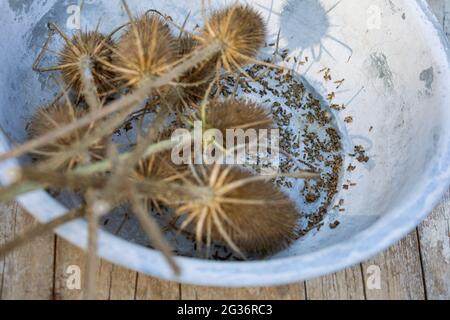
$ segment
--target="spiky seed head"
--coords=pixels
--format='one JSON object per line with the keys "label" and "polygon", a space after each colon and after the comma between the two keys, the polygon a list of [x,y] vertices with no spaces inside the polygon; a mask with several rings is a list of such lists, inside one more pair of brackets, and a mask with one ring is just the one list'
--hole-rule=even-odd
{"label": "spiky seed head", "polygon": [[256,103],[250,101],[231,98],[224,101],[219,101],[217,100],[211,101],[206,110],[206,121],[205,125],[207,129],[219,129],[225,137],[226,129],[253,129],[257,130],[262,129],[270,129],[274,127],[273,119],[265,109]]}
{"label": "spiky seed head", "polygon": [[[254,182],[240,188],[236,188],[227,195],[228,199],[259,200],[263,203],[268,200],[270,201],[264,205],[244,205],[228,203],[223,205],[223,209],[235,226],[249,226],[247,227],[242,227],[241,233],[229,226],[229,229],[235,242],[246,251],[264,254],[270,254],[285,248],[295,240],[297,236],[296,232],[299,215],[292,201],[284,194],[280,191],[276,189],[272,183],[267,181],[263,182]],[[238,169],[233,171],[224,183],[241,180],[251,176],[251,174]]]}
{"label": "spiky seed head", "polygon": [[132,179],[143,180],[148,178],[160,180],[168,180],[175,179],[178,175],[179,168],[172,164],[171,159],[171,152],[163,152],[165,153],[157,154],[153,155],[143,160],[139,161],[138,165],[132,174]]}
{"label": "spiky seed head", "polygon": [[229,71],[236,71],[236,67],[241,67],[249,63],[249,59],[255,58],[260,50],[264,45],[266,36],[266,26],[260,14],[248,5],[237,4],[215,12],[207,22],[202,37],[204,42],[207,43],[215,39],[219,40],[223,46],[222,52],[218,57],[222,66]]}
{"label": "spiky seed head", "polygon": [[177,57],[177,47],[176,40],[172,34],[170,29],[166,22],[164,22],[160,16],[155,14],[146,14],[130,22],[131,24],[119,40],[117,52],[115,52],[113,62],[113,67],[119,75],[117,78],[125,83],[125,87],[132,88],[138,87],[144,79],[151,77],[160,76],[169,71],[170,65],[176,61]]}
{"label": "spiky seed head", "polygon": [[[182,109],[186,106],[190,107],[194,104],[196,104],[204,98],[209,85],[214,78],[215,66],[211,61],[205,61],[205,62],[191,69],[179,78],[177,80],[180,84],[180,86],[173,86],[168,94],[170,98],[168,99],[174,104],[177,109]],[[182,59],[188,55],[193,53],[195,49],[199,47],[199,42],[190,35],[184,35],[177,40],[178,48],[178,59]]]}
{"label": "spiky seed head", "polygon": [[[139,162],[134,170],[131,174],[131,180],[138,181],[144,181],[148,179],[163,180],[161,181],[168,180],[172,178],[176,178],[177,175],[176,170],[170,163],[170,154],[166,152],[167,153],[153,155]],[[144,196],[144,197],[145,204],[147,209],[154,208],[162,215],[162,211],[160,205],[162,200],[151,194]]]}
{"label": "spiky seed head", "polygon": [[[130,178],[135,181],[143,181],[151,179],[168,182],[177,182],[185,176],[187,171],[187,165],[177,165],[172,162],[172,151],[165,151],[150,156],[139,161],[137,165],[132,172]],[[158,209],[160,204],[165,202],[162,198],[158,197],[158,198],[151,194],[148,194],[145,198],[147,201],[147,207],[155,207]],[[159,134],[159,138],[158,141],[165,141],[171,139],[171,130],[167,129]]]}
{"label": "spiky seed head", "polygon": [[[51,167],[56,170],[70,170],[80,164],[89,163],[105,158],[107,139],[102,139],[98,141],[93,141],[88,151],[81,151],[77,152],[77,144],[83,139],[88,137],[91,131],[91,126],[87,126],[78,129],[67,135],[61,137],[52,142],[33,151],[33,158],[38,161],[45,161]],[[56,129],[72,123],[78,119],[86,115],[86,111],[80,110],[70,104],[56,103],[49,106],[41,108],[34,114],[28,127],[28,133],[31,139],[42,136]],[[61,158],[70,153],[73,153],[68,157]]]}
{"label": "spiky seed head", "polygon": [[274,253],[285,248],[297,239],[299,214],[291,200],[283,193],[274,187],[273,183],[266,181],[256,181],[240,184],[240,182],[254,178],[253,174],[236,167],[217,166],[203,167],[205,175],[201,174],[202,170],[198,170],[204,185],[212,189],[212,197],[203,201],[194,201],[178,208],[177,213],[185,216],[185,222],[189,222],[184,227],[196,235],[196,242],[213,241],[223,243],[236,251],[237,248],[240,252],[262,255],[266,255]]}
{"label": "spiky seed head", "polygon": [[58,65],[61,70],[65,84],[76,92],[80,97],[82,92],[82,75],[85,71],[82,68],[82,60],[87,57],[91,63],[91,71],[99,94],[103,95],[108,92],[114,91],[115,86],[114,81],[115,75],[105,63],[110,63],[112,58],[112,49],[115,45],[111,39],[100,33],[95,31],[91,32],[79,32],[66,44],[59,54],[59,61]]}

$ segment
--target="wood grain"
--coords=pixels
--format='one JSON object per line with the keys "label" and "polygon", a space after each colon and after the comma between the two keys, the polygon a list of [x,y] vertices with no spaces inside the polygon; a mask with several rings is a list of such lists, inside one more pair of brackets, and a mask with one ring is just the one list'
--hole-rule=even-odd
{"label": "wood grain", "polygon": [[[419,251],[419,247],[417,233],[413,232],[394,246],[390,248],[376,257],[364,263],[363,268],[366,290],[366,298],[370,300],[388,299],[395,300],[421,300],[425,298],[425,291]],[[380,277],[381,289],[375,289],[367,286],[368,272],[370,266],[374,266],[380,269]]]}
{"label": "wood grain", "polygon": [[427,295],[429,299],[450,299],[450,190],[444,198],[443,202],[435,209],[431,215],[419,228],[420,242],[423,266]]}
{"label": "wood grain", "polygon": [[305,300],[305,290],[304,283],[268,288],[244,288],[238,289],[222,288],[204,287],[184,285],[181,286],[181,298],[184,300],[203,300],[207,299],[216,300],[265,300],[269,299],[282,300]]}
{"label": "wood grain", "polygon": [[[11,232],[11,229],[14,225],[14,212],[13,208],[14,208],[13,204],[0,204],[0,246],[6,242],[11,240],[13,236],[13,232]],[[3,286],[5,279],[7,276],[5,268],[5,265],[7,257],[3,257],[5,258],[0,258],[0,298],[2,298]]]}
{"label": "wood grain", "polygon": [[137,273],[135,272],[110,263],[108,263],[111,267],[110,273],[110,277],[109,300],[130,300],[135,299],[136,291],[137,277]]}
{"label": "wood grain", "polygon": [[161,280],[141,274],[138,274],[137,282],[136,295],[136,300],[177,300],[181,299],[181,285],[177,283],[166,281]]}
{"label": "wood grain", "polygon": [[356,266],[334,274],[311,280],[306,282],[306,294],[308,300],[364,300],[365,298],[363,278],[362,276],[361,265]]}
{"label": "wood grain", "polygon": [[[136,272],[128,270],[105,261],[101,260],[98,268],[96,285],[97,291],[97,299],[106,300],[120,300],[125,299],[129,300],[135,298],[136,290],[136,280],[137,276]],[[81,276],[82,278],[86,261],[86,257],[84,252],[61,238],[57,237],[55,273],[55,298],[63,300],[82,299],[84,292],[82,286],[79,290],[67,287],[67,280],[70,275],[67,271],[69,266],[78,266],[81,270]]]}
{"label": "wood grain", "polygon": [[[66,284],[69,280],[69,276],[71,275],[69,267],[75,266],[81,270],[81,277],[85,262],[85,253],[61,238],[57,237],[55,252],[55,276],[54,297],[58,300],[78,300],[83,297],[81,288],[72,288]],[[82,286],[82,277],[80,280]]]}
{"label": "wood grain", "polygon": [[[17,250],[5,257],[2,269],[1,299],[53,299],[54,252],[54,235],[48,234],[38,238],[31,243]],[[2,232],[0,242],[4,242],[33,227],[36,223],[34,219],[20,208],[16,203],[1,205],[0,224],[5,225]]]}

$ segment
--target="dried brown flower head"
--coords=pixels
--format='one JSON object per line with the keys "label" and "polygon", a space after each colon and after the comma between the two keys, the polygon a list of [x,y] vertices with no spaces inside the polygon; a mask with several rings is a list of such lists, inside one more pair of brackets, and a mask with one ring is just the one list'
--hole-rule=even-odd
{"label": "dried brown flower head", "polygon": [[162,75],[167,72],[177,59],[177,47],[176,40],[172,34],[170,29],[166,22],[159,16],[155,14],[146,14],[136,19],[131,21],[130,25],[126,31],[121,37],[118,44],[118,48],[115,52],[113,62],[111,68],[118,73],[118,80],[124,83],[125,87],[133,88],[139,86],[144,79]]}
{"label": "dried brown flower head", "polygon": [[197,167],[195,181],[201,185],[208,186],[212,191],[212,196],[201,201],[197,200],[186,203],[177,209],[177,214],[186,217],[180,229],[189,229],[195,234],[198,248],[205,239],[208,247],[212,241],[217,241],[225,244],[238,253],[251,253],[265,255],[273,253],[286,247],[296,239],[297,225],[299,215],[292,201],[284,194],[275,188],[273,184],[238,168],[216,165],[208,167]]}
{"label": "dried brown flower head", "polygon": [[273,121],[270,115],[264,108],[253,102],[240,99],[231,99],[231,98],[224,101],[211,101],[206,110],[206,114],[205,125],[207,129],[218,129],[225,135],[227,129],[269,129],[274,127]]}
{"label": "dried brown flower head", "polygon": [[[106,150],[106,140],[94,141],[87,151],[78,151],[77,146],[81,140],[89,136],[93,126],[86,126],[72,132],[71,134],[63,136],[48,144],[33,151],[33,155],[36,160],[43,161],[51,168],[57,170],[61,169],[66,170],[71,170],[79,164],[89,163],[103,158]],[[39,137],[58,128],[72,123],[83,116],[86,112],[78,109],[70,104],[56,103],[47,107],[39,109],[34,115],[28,128],[28,132],[31,139]]]}
{"label": "dried brown flower head", "polygon": [[[211,61],[207,61],[191,69],[177,80],[179,85],[173,87],[168,95],[171,97],[168,100],[175,104],[175,108],[178,109],[185,107],[191,107],[196,104],[204,98],[210,84],[214,79],[215,65]],[[188,55],[192,54],[199,46],[198,41],[189,35],[184,35],[178,39],[178,55],[179,59],[182,59]]]}
{"label": "dried brown flower head", "polygon": [[230,72],[238,70],[243,66],[251,62],[250,60],[256,57],[260,49],[264,46],[266,35],[266,26],[260,14],[248,5],[237,4],[215,12],[206,23],[202,36],[202,43],[208,43],[214,40],[219,40],[223,47],[221,54],[217,57],[221,66]]}
{"label": "dried brown flower head", "polygon": [[134,171],[132,173],[131,178],[138,180],[144,180],[148,178],[165,181],[167,182],[174,181],[181,179],[185,174],[182,173],[186,171],[186,166],[178,166],[174,164],[171,159],[171,151],[166,151],[166,152],[155,154],[143,160],[140,160]]}
{"label": "dried brown flower head", "polygon": [[86,58],[90,60],[90,69],[99,94],[103,95],[115,89],[113,80],[115,75],[104,63],[111,63],[112,50],[114,43],[111,39],[98,32],[79,32],[69,41],[66,44],[59,54],[59,60],[58,67],[62,73],[64,81],[68,87],[72,89],[80,96],[82,91],[82,78],[84,71],[82,65],[82,60]]}

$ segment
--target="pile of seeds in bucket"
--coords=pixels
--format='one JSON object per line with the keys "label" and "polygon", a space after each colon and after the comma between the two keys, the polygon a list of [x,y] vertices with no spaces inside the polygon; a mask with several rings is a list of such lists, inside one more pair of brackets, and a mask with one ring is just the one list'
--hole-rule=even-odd
{"label": "pile of seeds in bucket", "polygon": [[[300,181],[287,177],[278,177],[275,182],[279,187],[286,191],[294,198],[300,198],[298,205],[302,213],[302,227],[299,232],[302,236],[312,229],[320,227],[322,221],[337,193],[343,162],[343,153],[341,139],[334,117],[326,101],[321,100],[311,89],[306,87],[300,77],[296,76],[293,71],[283,72],[267,66],[254,65],[245,70],[254,81],[242,80],[238,81],[238,95],[244,93],[268,106],[280,132],[280,149],[282,150],[280,168],[283,173],[298,170],[310,170],[322,173],[319,180]],[[228,94],[237,86],[234,77],[228,77],[226,81],[225,90]],[[289,52],[285,49],[280,56],[285,62],[289,62]]]}

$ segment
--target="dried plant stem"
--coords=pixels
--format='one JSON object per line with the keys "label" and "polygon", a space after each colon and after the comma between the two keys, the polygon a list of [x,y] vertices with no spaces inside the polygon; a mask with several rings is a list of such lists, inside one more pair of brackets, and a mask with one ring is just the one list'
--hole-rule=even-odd
{"label": "dried plant stem", "polygon": [[169,114],[169,108],[162,107],[151,124],[145,137],[140,140],[138,136],[138,142],[135,148],[127,158],[118,160],[116,164],[116,169],[112,175],[104,194],[106,199],[110,198],[115,199],[117,188],[121,188],[124,180],[126,180],[132,171],[146,152],[149,144],[150,146],[157,138],[164,126],[166,118]]}
{"label": "dried plant stem", "polygon": [[24,168],[22,171],[22,180],[42,185],[45,187],[64,188],[69,188],[75,190],[87,190],[91,188],[98,189],[102,189],[108,180],[107,176],[93,175],[77,175],[69,172],[67,173],[49,170],[39,170],[32,168]]}
{"label": "dried plant stem", "polygon": [[[93,164],[79,167],[71,173],[65,175],[52,172],[45,173],[37,172],[33,169],[28,175],[25,168],[23,174],[24,178],[10,186],[1,189],[0,196],[0,201],[8,201],[20,195],[40,189],[45,188],[51,185],[64,187],[68,185],[74,187],[93,187],[97,186],[99,188],[103,187],[106,182],[106,178],[97,177],[91,178],[89,176],[96,173],[104,172],[112,168],[113,163],[111,159],[107,159]],[[317,173],[305,171],[289,174],[278,174],[255,177],[255,179],[262,180],[268,180],[280,177],[289,177],[299,179],[316,179],[321,176]],[[148,147],[142,157],[148,157],[155,154],[168,150],[177,144],[177,141],[165,140]],[[132,153],[126,153],[119,156],[119,160],[124,160],[130,157]],[[54,179],[51,175],[55,175]]]}
{"label": "dried plant stem", "polygon": [[[82,175],[89,175],[95,173],[104,172],[112,168],[112,162],[109,158],[105,160],[101,161],[85,166],[81,166],[74,170],[74,173]],[[141,158],[145,158],[150,156],[171,149],[179,143],[176,141],[169,140],[165,140],[160,142],[150,145],[143,154]],[[119,161],[125,160],[132,156],[131,152],[119,155]]]}
{"label": "dried plant stem", "polygon": [[316,179],[320,178],[320,174],[312,172],[304,171],[300,171],[292,173],[279,173],[270,175],[266,175],[256,176],[240,180],[230,183],[224,187],[220,189],[217,193],[217,195],[221,196],[231,191],[253,182],[265,181],[282,177],[300,179]]}
{"label": "dried plant stem", "polygon": [[159,227],[152,217],[149,214],[135,194],[131,199],[133,210],[143,229],[146,233],[149,239],[155,248],[159,250],[164,256],[172,269],[176,274],[180,274],[180,269],[173,257],[172,251]]}
{"label": "dried plant stem", "polygon": [[96,297],[96,284],[97,280],[98,260],[97,254],[98,248],[98,236],[99,220],[100,214],[95,208],[95,191],[89,190],[86,196],[88,204],[87,216],[88,220],[88,241],[87,258],[85,268],[84,286],[85,290],[83,295],[83,299],[88,300],[94,300]]}
{"label": "dried plant stem", "polygon": [[[148,178],[140,181],[133,181],[134,191],[144,195],[152,194],[157,199],[169,203],[178,203],[186,201],[203,201],[211,197],[210,189],[202,186],[197,186],[189,184],[184,185],[173,182],[166,181]],[[106,176],[94,175],[85,176],[72,173],[64,173],[52,171],[37,171],[32,169],[30,170],[24,170],[22,179],[29,182],[42,185],[50,185],[56,188],[65,188],[86,190],[90,189],[103,190],[110,179]],[[110,206],[128,200],[133,194],[128,185],[125,180],[120,190],[117,190],[114,201],[110,201]]]}
{"label": "dried plant stem", "polygon": [[[128,110],[122,110],[117,114],[111,118],[106,121],[98,122],[93,125],[89,126],[90,132],[83,137],[73,148],[69,149],[64,153],[61,153],[59,156],[60,161],[66,161],[71,158],[86,151],[92,146],[95,141],[100,141],[104,137],[112,133],[118,127],[129,114]],[[39,169],[51,169],[52,167],[49,168],[47,163],[45,162],[39,165]]]}
{"label": "dried plant stem", "polygon": [[38,138],[32,140],[5,153],[0,155],[0,161],[4,161],[13,158],[21,156],[35,149],[40,147],[68,134],[77,129],[84,127],[113,113],[125,109],[131,108],[145,100],[151,90],[166,85],[199,64],[210,59],[221,51],[224,45],[217,40],[213,40],[202,48],[195,51],[189,56],[183,59],[181,63],[174,67],[164,75],[160,77],[147,78],[142,80],[142,85],[133,93],[125,96],[99,110],[93,110],[84,117],[72,123],[54,130]]}
{"label": "dried plant stem", "polygon": [[82,90],[88,104],[91,110],[99,110],[103,106],[98,96],[98,91],[95,82],[93,74],[91,68],[91,60],[87,55],[81,59],[80,64],[80,69],[84,71],[81,74],[81,79],[83,90]]}
{"label": "dried plant stem", "polygon": [[61,216],[56,218],[49,222],[38,226],[32,229],[17,237],[13,240],[7,243],[0,247],[0,258],[1,258],[13,251],[26,244],[38,237],[48,232],[52,232],[56,228],[64,224],[77,219],[83,217],[85,212],[84,208],[83,208],[70,211]]}
{"label": "dried plant stem", "polygon": [[14,183],[6,187],[4,187],[0,188],[0,202],[6,202],[11,200],[21,195],[47,187],[47,185],[36,183],[31,182],[29,181],[21,180],[19,181]]}
{"label": "dried plant stem", "polygon": [[[0,201],[5,202],[13,199],[21,195],[44,188],[49,187],[49,182],[44,180],[40,181],[30,181],[26,179],[21,179],[21,180],[9,186],[0,189]],[[79,176],[86,176],[111,170],[113,163],[111,159],[108,159],[83,166],[77,167],[72,173]],[[165,140],[148,147],[143,155],[144,158],[170,149],[176,145],[177,141]],[[130,157],[132,153],[125,153],[118,156],[119,160],[124,160]]]}

